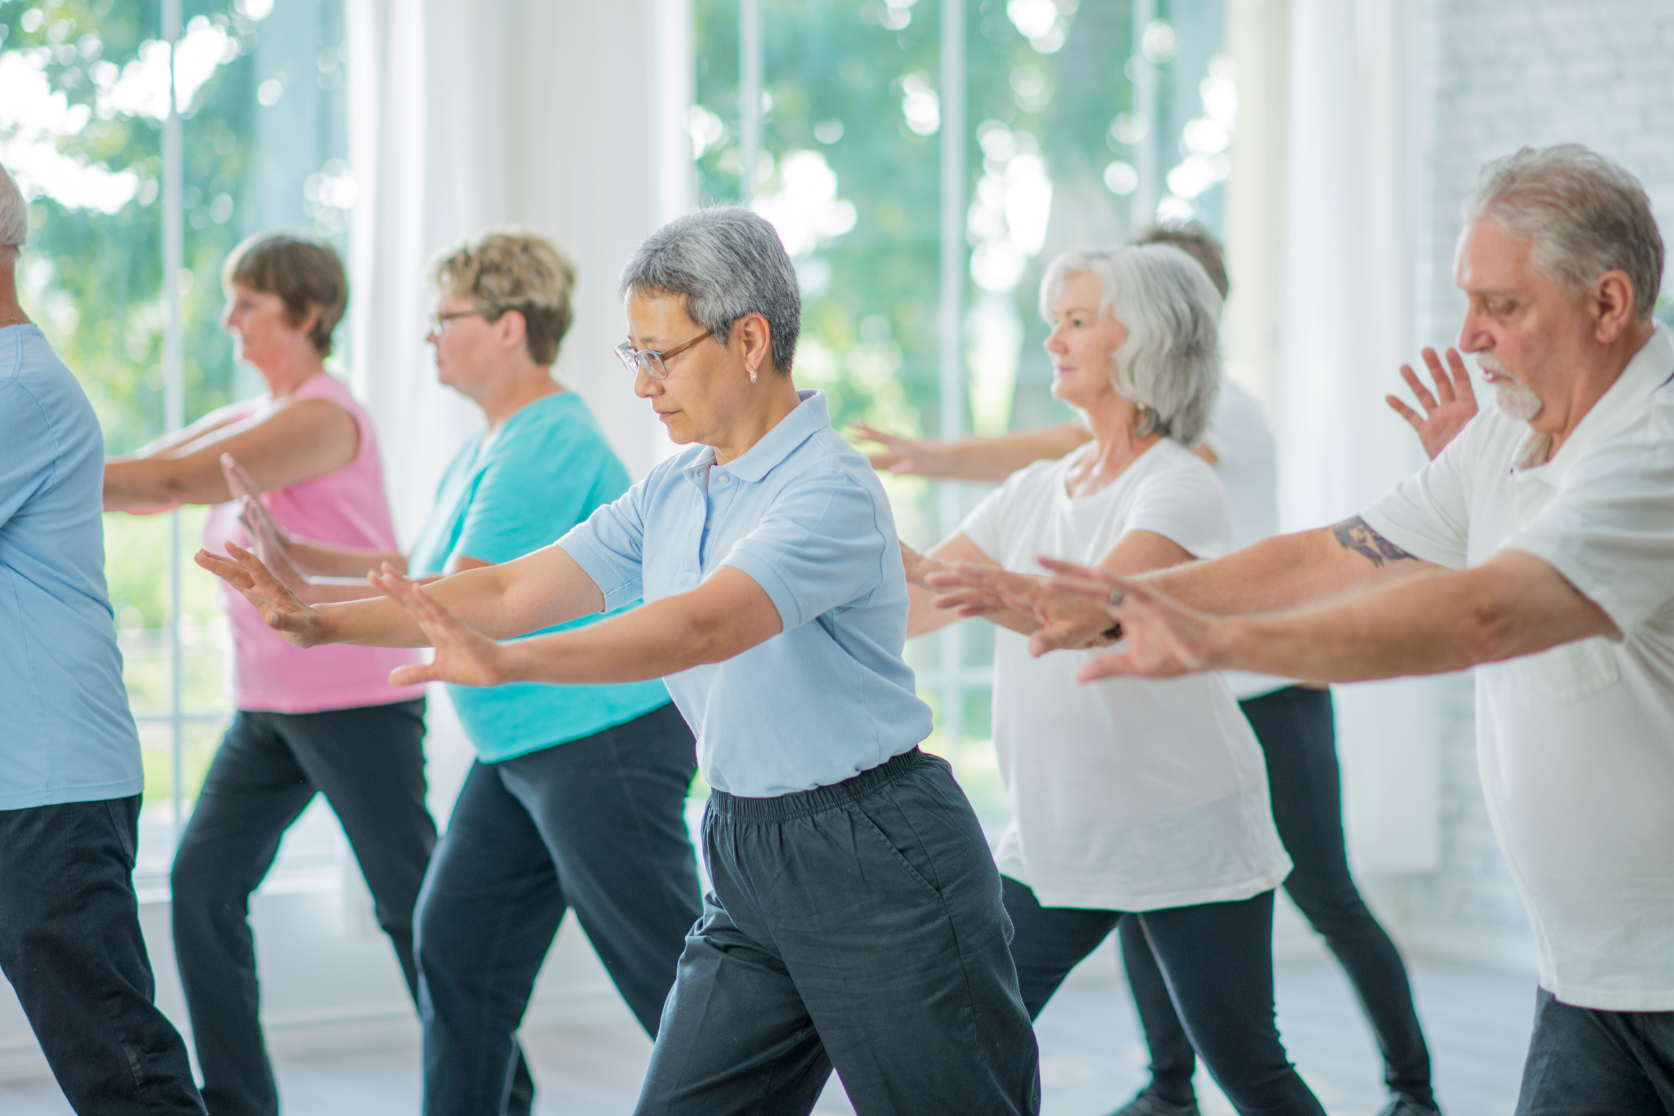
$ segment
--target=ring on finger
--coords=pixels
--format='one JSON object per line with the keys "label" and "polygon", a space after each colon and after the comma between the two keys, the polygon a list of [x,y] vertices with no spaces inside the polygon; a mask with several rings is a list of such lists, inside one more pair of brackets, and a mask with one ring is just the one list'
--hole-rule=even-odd
{"label": "ring on finger", "polygon": [[1124,593],[1121,588],[1115,588],[1111,590],[1108,599],[1108,603],[1109,607],[1119,607],[1123,601]]}

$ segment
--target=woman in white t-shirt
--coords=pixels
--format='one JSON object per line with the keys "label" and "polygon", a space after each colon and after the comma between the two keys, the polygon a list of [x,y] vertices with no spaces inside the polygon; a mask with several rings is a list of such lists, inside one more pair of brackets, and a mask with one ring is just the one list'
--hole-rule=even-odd
{"label": "woman in white t-shirt", "polygon": [[[1032,616],[989,614],[996,624],[993,732],[1013,817],[996,846],[1022,998],[1036,1016],[1071,969],[1102,942],[1125,913],[1137,914],[1162,966],[1183,1020],[1210,1071],[1241,1113],[1324,1113],[1289,1062],[1275,1028],[1271,952],[1273,892],[1291,868],[1272,822],[1262,753],[1244,717],[1219,674],[1164,681],[1113,679],[1085,685],[1075,679],[1085,651],[1033,658],[1026,647]],[[1219,383],[1216,323],[1221,300],[1200,266],[1178,249],[1158,245],[1065,254],[1053,262],[1042,285],[1042,312],[1054,328],[1045,344],[1054,365],[1053,395],[1085,413],[1095,440],[1074,455],[1017,471],[927,557],[905,555],[913,591],[909,634],[923,634],[957,619],[957,612],[937,609],[921,579],[941,562],[978,562],[1031,573],[1042,553],[1132,574],[1223,554],[1231,544],[1226,495],[1210,467],[1187,449],[1201,438]],[[1152,1111],[1175,1112],[1160,1096]]]}

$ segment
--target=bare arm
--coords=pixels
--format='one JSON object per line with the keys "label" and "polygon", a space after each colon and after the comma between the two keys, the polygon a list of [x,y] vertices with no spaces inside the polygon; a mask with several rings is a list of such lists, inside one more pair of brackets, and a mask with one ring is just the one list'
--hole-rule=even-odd
{"label": "bare arm", "polygon": [[[1146,583],[1195,610],[1220,614],[1259,612],[1285,608],[1438,568],[1394,546],[1357,517],[1331,527],[1272,538],[1214,560],[1191,563],[1147,575]],[[1046,568],[1071,577],[1082,574],[1080,585],[1020,574],[961,567],[929,577],[930,586],[944,591],[946,605],[979,608],[1000,596],[1035,613],[1042,626],[1031,639],[1031,651],[1038,655],[1054,649],[1096,646],[1111,625],[1104,599],[1122,571],[1109,564],[1118,558],[1114,551],[1093,570],[1043,559]]]}
{"label": "bare arm", "polygon": [[[605,597],[589,575],[561,548],[554,544],[508,563],[468,570],[436,582],[427,590],[441,606],[471,629],[493,639],[510,638],[603,611]],[[392,598],[384,597],[314,606],[302,600],[249,551],[228,544],[229,559],[199,549],[195,561],[236,588],[262,613],[266,622],[288,640],[302,648],[322,643],[347,643],[370,646],[413,647],[427,645],[427,638],[408,612]]]}
{"label": "bare arm", "polygon": [[998,569],[998,564],[961,532],[957,532],[936,546],[928,555],[922,555],[903,544],[901,548],[907,577],[909,601],[908,638],[936,631],[960,619],[962,615],[955,610],[938,608],[931,602],[936,593],[924,586],[924,577],[934,571],[945,568],[951,563],[969,563],[983,565]]}
{"label": "bare arm", "polygon": [[1356,595],[1298,609],[1258,615],[1218,616],[1186,607],[1156,590],[1162,578],[1117,581],[1118,602],[1110,611],[1122,623],[1126,639],[1121,651],[1089,662],[1082,671],[1083,680],[1114,675],[1170,676],[1204,670],[1241,669],[1328,681],[1353,681],[1447,672],[1535,653],[1574,640],[1617,634],[1607,614],[1543,560],[1521,551],[1503,550],[1483,565],[1459,572],[1430,567],[1428,572],[1384,582]]}
{"label": "bare arm", "polygon": [[412,616],[438,651],[433,663],[401,668],[391,674],[393,685],[438,680],[470,685],[492,685],[521,681],[579,684],[642,681],[729,659],[781,633],[781,617],[765,591],[744,572],[725,566],[709,576],[694,590],[648,604],[618,617],[579,629],[510,644],[499,644],[470,629],[441,605],[432,592],[396,575],[375,577],[380,587]]}
{"label": "bare arm", "polygon": [[268,491],[334,472],[352,461],[358,449],[359,430],[354,418],[340,405],[323,399],[307,399],[284,405],[256,421],[221,427],[174,451],[149,457],[113,458],[106,463],[103,501],[107,510],[187,503],[208,504],[224,502],[234,497],[220,464],[223,454],[234,455],[248,471],[258,491]]}
{"label": "bare arm", "polygon": [[992,438],[970,437],[953,442],[902,438],[859,423],[854,429],[866,440],[885,446],[885,452],[868,458],[877,470],[945,479],[999,481],[1034,461],[1061,458],[1092,439],[1090,433],[1076,423],[1065,423],[1036,430],[1016,432]]}

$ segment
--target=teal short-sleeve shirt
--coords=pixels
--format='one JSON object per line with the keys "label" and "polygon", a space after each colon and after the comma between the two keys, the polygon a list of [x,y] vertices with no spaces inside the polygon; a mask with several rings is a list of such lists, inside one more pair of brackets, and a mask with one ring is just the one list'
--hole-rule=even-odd
{"label": "teal short-sleeve shirt", "polygon": [[[581,398],[572,392],[562,392],[536,400],[510,416],[493,438],[478,433],[458,452],[441,480],[436,504],[414,548],[409,567],[414,576],[444,573],[456,557],[465,556],[493,564],[509,561],[553,543],[597,509],[627,492],[630,479]],[[636,718],[670,701],[663,683],[655,681],[614,685],[557,685],[522,683],[490,688],[448,686],[449,695],[483,762],[495,762],[585,737]],[[547,630],[557,631],[592,623],[614,613],[604,613]]]}

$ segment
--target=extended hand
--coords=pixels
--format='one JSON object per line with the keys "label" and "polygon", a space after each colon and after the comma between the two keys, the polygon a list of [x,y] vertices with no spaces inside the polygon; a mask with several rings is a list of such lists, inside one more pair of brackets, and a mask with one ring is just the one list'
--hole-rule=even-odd
{"label": "extended hand", "polygon": [[874,442],[885,447],[886,453],[869,455],[868,459],[876,470],[891,472],[898,475],[946,476],[951,465],[950,453],[943,443],[928,439],[912,439],[883,432],[864,423],[856,423],[852,429],[864,440]]}
{"label": "extended hand", "polygon": [[963,616],[981,616],[993,619],[1002,614],[1027,618],[1026,623],[1006,625],[1030,635],[1029,651],[1037,657],[1052,650],[1107,645],[1111,642],[1104,634],[1114,625],[1097,601],[1089,603],[1082,595],[1058,591],[1044,578],[1007,571],[995,566],[970,563],[953,563],[926,575],[924,584],[943,593],[932,602],[938,608],[955,609]]}
{"label": "extended hand", "polygon": [[1434,349],[1426,347],[1421,354],[1437,387],[1433,396],[1408,364],[1401,367],[1400,373],[1425,411],[1422,417],[1395,395],[1386,396],[1387,404],[1404,418],[1417,434],[1428,457],[1434,459],[1478,412],[1478,406],[1468,371],[1458,351],[1450,347],[1446,352],[1448,371],[1444,369]]}
{"label": "extended hand", "polygon": [[193,558],[198,565],[220,577],[243,595],[261,614],[266,624],[296,646],[306,648],[320,641],[319,614],[300,599],[267,568],[257,555],[228,541],[226,549],[231,561],[201,548]]}
{"label": "extended hand", "polygon": [[1219,619],[1187,609],[1140,581],[1117,577],[1101,570],[1043,558],[1040,563],[1055,574],[1047,582],[1054,590],[1083,598],[1120,623],[1123,639],[1116,652],[1088,659],[1077,675],[1084,682],[1112,676],[1164,678],[1217,669],[1211,658],[1211,641]]}
{"label": "extended hand", "polygon": [[510,681],[509,663],[514,654],[510,649],[482,635],[459,620],[416,582],[401,575],[385,562],[380,573],[369,574],[369,581],[409,613],[436,650],[431,663],[398,668],[390,674],[390,685],[403,686],[432,681],[441,681],[470,686],[494,686]]}

